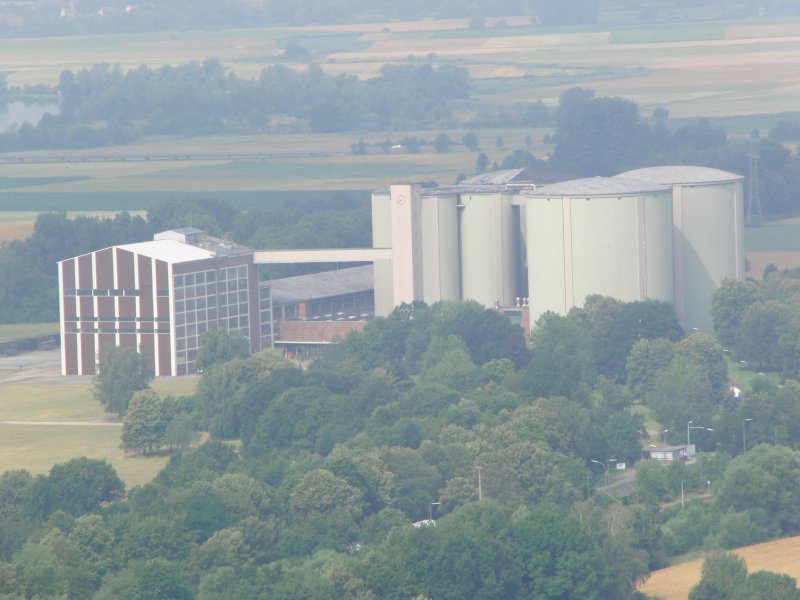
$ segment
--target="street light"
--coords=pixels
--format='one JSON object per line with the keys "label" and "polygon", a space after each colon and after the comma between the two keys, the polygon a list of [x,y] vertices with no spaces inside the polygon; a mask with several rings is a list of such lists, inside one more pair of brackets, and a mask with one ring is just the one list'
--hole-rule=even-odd
{"label": "street light", "polygon": [[746,423],[755,420],[752,418],[745,418],[742,422],[742,432],[743,450],[743,454],[746,453],[747,449],[746,436],[746,426],[745,428]]}
{"label": "street light", "polygon": [[664,445],[666,446],[667,444],[667,434],[669,433],[669,429],[665,429],[662,433],[662,440]]}
{"label": "street light", "polygon": [[703,429],[709,431],[713,431],[713,429],[702,426],[692,426],[693,421],[689,420],[687,424],[687,449],[688,451],[688,446],[690,446],[690,433],[692,429]]}
{"label": "street light", "polygon": [[597,460],[591,459],[590,458],[590,462],[600,465],[604,470],[604,477],[605,487],[609,486],[608,485],[608,469],[607,464],[604,463]]}
{"label": "street light", "polygon": [[440,502],[431,502],[429,508],[429,522],[432,523],[433,521],[432,517],[433,507],[435,505],[437,506],[441,504]]}

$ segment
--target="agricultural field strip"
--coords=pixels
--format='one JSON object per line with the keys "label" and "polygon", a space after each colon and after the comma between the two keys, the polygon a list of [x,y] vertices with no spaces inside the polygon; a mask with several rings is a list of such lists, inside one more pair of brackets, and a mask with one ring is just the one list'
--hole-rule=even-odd
{"label": "agricultural field strip", "polygon": [[[800,554],[800,535],[732,550],[745,559],[749,572],[767,570],[787,574],[795,578],[800,578],[800,561],[796,560]],[[638,589],[645,594],[665,600],[686,600],[692,586],[700,580],[703,559],[697,559],[655,571],[650,576]]]}
{"label": "agricultural field strip", "polygon": [[[630,66],[641,65],[651,69],[721,69],[726,64],[739,65],[756,54],[755,47],[771,44],[783,45],[774,58],[762,57],[761,62],[769,67],[760,70],[765,81],[782,81],[770,72],[778,59],[784,64],[797,62],[795,56],[787,61],[792,45],[797,46],[800,24],[733,24],[721,29],[696,26],[687,28],[695,38],[704,32],[711,37],[719,37],[717,30],[724,31],[723,39],[681,40],[683,28],[651,27],[638,33],[645,43],[609,43],[610,31],[620,35],[632,29],[613,28],[573,33],[530,33],[536,29],[529,27],[491,31],[458,30],[458,22],[446,22],[440,27],[436,24],[419,24],[419,36],[415,38],[413,25],[403,24],[403,36],[380,31],[383,27],[358,28],[346,27],[337,29],[307,28],[264,30],[235,30],[224,32],[130,35],[115,39],[95,37],[57,39],[52,42],[63,46],[59,52],[65,63],[97,56],[97,50],[102,47],[109,62],[120,62],[118,58],[131,59],[124,53],[135,54],[137,63],[147,63],[150,55],[157,55],[163,63],[175,64],[190,57],[199,60],[215,55],[235,69],[259,63],[263,66],[274,61],[275,45],[284,40],[300,39],[312,32],[328,32],[331,39],[361,32],[368,46],[355,52],[332,52],[326,56],[337,63],[318,61],[326,68],[342,71],[341,60],[366,61],[405,60],[409,54],[452,53],[460,60],[480,61],[488,56],[508,54],[520,56],[520,49],[536,50],[565,70],[579,66],[597,68],[617,63]],[[0,53],[5,56],[23,56],[28,64],[6,64],[0,59],[0,70],[20,69],[27,73],[39,67],[52,52],[39,47],[31,52]],[[691,52],[701,47],[712,59],[695,63],[694,57],[681,56],[680,49]],[[6,40],[2,45],[36,45],[36,40]],[[517,77],[518,73],[513,68],[507,73],[490,72],[489,76],[502,78]],[[437,39],[430,34],[436,30],[445,30],[449,39]],[[658,40],[647,43],[646,36],[651,29]],[[198,49],[206,45],[210,48],[204,56],[197,56]],[[377,74],[374,66],[368,66],[369,76]],[[671,42],[665,32],[679,39]],[[392,31],[396,24],[384,24]],[[729,55],[726,63],[721,57]]]}

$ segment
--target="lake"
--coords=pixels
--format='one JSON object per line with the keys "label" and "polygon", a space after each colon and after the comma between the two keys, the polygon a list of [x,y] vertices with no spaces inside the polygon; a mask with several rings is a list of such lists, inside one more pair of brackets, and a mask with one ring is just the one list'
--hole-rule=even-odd
{"label": "lake", "polygon": [[37,103],[32,103],[20,101],[13,101],[5,103],[0,102],[0,132],[5,132],[12,126],[18,126],[26,121],[34,125],[38,124],[44,114],[49,113],[55,115],[60,114],[60,108],[58,104],[53,102]]}

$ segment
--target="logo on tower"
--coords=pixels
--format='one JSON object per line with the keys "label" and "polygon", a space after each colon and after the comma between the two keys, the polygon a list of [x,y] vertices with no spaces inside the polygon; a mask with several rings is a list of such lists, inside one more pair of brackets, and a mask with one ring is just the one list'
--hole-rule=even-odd
{"label": "logo on tower", "polygon": [[398,205],[403,205],[405,202],[405,196],[401,194],[398,194],[395,199],[395,203]]}

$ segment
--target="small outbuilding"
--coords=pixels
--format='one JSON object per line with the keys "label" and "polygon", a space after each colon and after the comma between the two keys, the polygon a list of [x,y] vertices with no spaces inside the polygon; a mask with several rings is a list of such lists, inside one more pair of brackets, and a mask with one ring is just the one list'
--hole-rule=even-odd
{"label": "small outbuilding", "polygon": [[644,451],[645,458],[651,460],[656,460],[662,462],[670,462],[680,460],[687,460],[689,457],[689,447],[686,445],[663,445],[661,446],[652,446]]}

